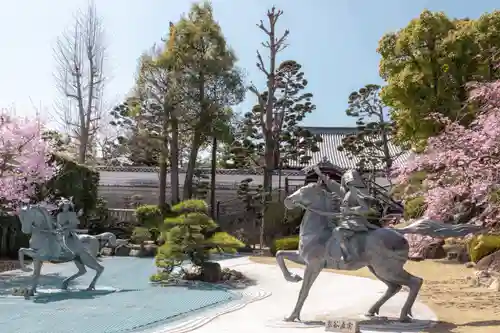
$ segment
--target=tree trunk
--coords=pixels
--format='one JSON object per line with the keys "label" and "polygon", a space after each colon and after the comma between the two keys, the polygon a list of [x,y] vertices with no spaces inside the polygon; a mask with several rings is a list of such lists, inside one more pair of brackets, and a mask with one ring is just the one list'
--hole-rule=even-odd
{"label": "tree trunk", "polygon": [[215,198],[216,180],[216,175],[217,159],[216,161],[217,153],[217,138],[214,136],[212,139],[212,147],[211,174],[210,194],[211,214],[212,219],[216,220],[216,202]]}
{"label": "tree trunk", "polygon": [[192,143],[192,147],[189,156],[187,168],[185,178],[183,189],[183,200],[187,200],[193,197],[193,181],[194,173],[196,165],[196,161],[200,145],[201,145],[201,131],[195,130]]}
{"label": "tree trunk", "polygon": [[88,131],[89,130],[81,128],[81,134],[79,138],[78,157],[78,163],[83,164],[86,162],[86,158],[88,141],[89,138]]}
{"label": "tree trunk", "polygon": [[180,199],[179,190],[179,136],[178,119],[174,116],[172,116],[171,121],[171,132],[170,159],[171,172],[170,176],[171,180],[171,194],[172,198],[171,200],[172,204],[178,203]]}
{"label": "tree trunk", "polygon": [[265,239],[264,240],[266,220],[265,219],[267,207],[269,202],[272,201],[272,178],[274,167],[275,152],[274,149],[274,141],[271,139],[266,139],[265,148],[265,162],[263,178],[263,189],[264,193],[263,198],[263,202],[261,214],[260,237],[260,251],[263,248]]}
{"label": "tree trunk", "polygon": [[162,139],[160,156],[159,165],[160,170],[159,173],[159,200],[158,204],[163,214],[167,213],[166,212],[166,206],[167,200],[166,196],[167,178],[167,169],[169,158],[169,137],[168,137],[170,117],[169,117],[171,109],[169,105],[164,105],[164,112],[162,122]]}
{"label": "tree trunk", "polygon": [[163,214],[164,212],[165,214],[166,202],[166,197],[167,175],[167,162],[166,160],[167,156],[165,156],[163,152],[161,155],[159,166],[160,169],[159,174],[159,200],[158,204]]}

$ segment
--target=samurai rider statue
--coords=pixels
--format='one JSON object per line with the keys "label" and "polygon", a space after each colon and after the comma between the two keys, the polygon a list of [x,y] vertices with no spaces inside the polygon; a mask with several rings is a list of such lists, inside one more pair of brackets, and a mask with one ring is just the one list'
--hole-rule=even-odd
{"label": "samurai rider statue", "polygon": [[353,169],[349,170],[342,175],[339,192],[339,184],[322,173],[320,169],[316,166],[314,170],[329,192],[339,195],[342,198],[340,211],[343,216],[338,222],[336,229],[340,237],[340,245],[342,253],[342,259],[347,264],[357,259],[358,255],[355,250],[350,248],[350,239],[355,233],[373,230],[380,228],[380,226],[373,224],[368,220],[368,216],[372,215],[373,211],[370,207],[370,201],[376,200],[367,194],[368,190],[359,172]]}

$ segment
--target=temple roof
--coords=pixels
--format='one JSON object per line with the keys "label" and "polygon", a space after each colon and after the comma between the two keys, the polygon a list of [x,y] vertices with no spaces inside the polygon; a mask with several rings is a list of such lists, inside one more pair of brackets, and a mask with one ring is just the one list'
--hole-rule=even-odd
{"label": "temple roof", "polygon": [[[348,169],[355,168],[360,159],[351,157],[347,152],[338,150],[338,148],[342,143],[342,139],[349,135],[357,133],[357,128],[353,127],[304,127],[315,135],[320,135],[323,141],[318,144],[319,148],[319,152],[307,152],[312,157],[308,164],[302,165],[298,163],[290,163],[290,167],[306,167],[323,163],[325,158],[332,164],[338,168],[345,170]],[[402,150],[401,148],[389,142],[389,149],[391,156],[398,156],[395,160],[393,165],[398,166],[406,162],[411,157],[411,152]],[[382,165],[377,168],[382,170]]]}
{"label": "temple roof", "polygon": [[[273,183],[279,186],[283,186],[284,178],[289,177],[295,178],[296,180],[303,179],[313,165],[317,165],[324,169],[331,169],[340,171],[356,167],[358,159],[352,158],[345,152],[337,149],[342,143],[342,139],[347,136],[356,132],[356,127],[306,127],[311,133],[322,136],[323,142],[319,143],[319,152],[313,153],[309,152],[311,159],[308,164],[290,163],[292,168],[274,172]],[[155,186],[158,182],[158,178],[157,174],[160,168],[152,167],[108,166],[97,166],[97,170],[101,173],[101,185],[142,186],[146,185]],[[242,180],[254,175],[262,175],[262,169],[258,168],[254,169],[216,169],[217,183],[237,184]],[[394,166],[400,165],[408,160],[413,155],[409,152],[405,152],[393,144],[389,143],[389,149],[392,156],[399,155],[394,162]],[[202,168],[197,170],[202,174],[210,175],[210,168]],[[180,183],[182,184],[185,171],[185,168],[180,168]],[[260,177],[256,177],[254,181],[260,183]]]}

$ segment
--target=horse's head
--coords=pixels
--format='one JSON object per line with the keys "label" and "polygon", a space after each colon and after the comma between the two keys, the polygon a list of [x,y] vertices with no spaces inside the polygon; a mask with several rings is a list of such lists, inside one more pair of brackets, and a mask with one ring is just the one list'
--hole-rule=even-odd
{"label": "horse's head", "polygon": [[310,183],[300,188],[290,195],[284,200],[284,204],[287,209],[293,209],[297,207],[305,208],[310,206],[313,207],[317,207],[319,203],[322,203],[324,198],[327,193],[325,190],[324,185],[320,182],[316,182],[314,183]]}
{"label": "horse's head", "polygon": [[23,207],[18,211],[18,215],[21,223],[21,229],[24,234],[32,234],[32,227],[35,226],[39,228],[49,230],[51,229],[50,220],[50,216],[44,208],[37,205],[28,205]]}
{"label": "horse's head", "polygon": [[21,223],[21,231],[25,234],[31,234],[33,224],[35,223],[34,213],[30,206],[27,206],[29,205],[21,207],[18,211],[18,216]]}
{"label": "horse's head", "polygon": [[75,211],[75,207],[71,197],[68,199],[66,198],[61,198],[59,201],[58,206],[59,212],[64,212],[62,213],[69,212],[73,212]]}

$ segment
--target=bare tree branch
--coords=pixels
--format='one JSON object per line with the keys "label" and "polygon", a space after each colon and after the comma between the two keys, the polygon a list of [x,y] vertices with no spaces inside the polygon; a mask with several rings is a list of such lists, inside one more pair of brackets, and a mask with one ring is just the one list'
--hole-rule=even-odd
{"label": "bare tree branch", "polygon": [[93,142],[99,129],[103,113],[103,98],[106,79],[104,72],[106,49],[104,42],[104,31],[101,18],[98,16],[95,4],[91,1],[85,10],[76,13],[74,24],[58,38],[53,51],[56,64],[54,76],[61,97],[56,104],[56,111],[55,120],[60,123],[67,134],[75,138],[78,146],[78,159],[79,163],[85,163],[88,155],[91,151]]}

